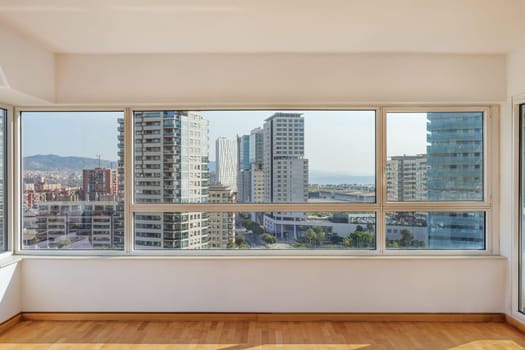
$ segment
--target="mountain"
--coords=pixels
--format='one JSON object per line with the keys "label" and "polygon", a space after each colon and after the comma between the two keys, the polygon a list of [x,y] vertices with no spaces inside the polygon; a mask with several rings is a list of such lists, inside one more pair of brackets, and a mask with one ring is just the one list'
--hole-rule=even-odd
{"label": "mountain", "polygon": [[[70,156],[65,157],[51,154],[49,155],[38,155],[28,156],[23,158],[23,169],[31,171],[48,171],[65,169],[72,170],[79,170],[99,167],[99,159],[95,158],[91,158]],[[117,161],[100,160],[100,166],[103,167],[113,168],[117,166]]]}

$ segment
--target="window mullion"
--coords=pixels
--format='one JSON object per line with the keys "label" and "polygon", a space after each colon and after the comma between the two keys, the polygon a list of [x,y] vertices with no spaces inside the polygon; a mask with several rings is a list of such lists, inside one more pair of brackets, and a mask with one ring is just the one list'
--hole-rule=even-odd
{"label": "window mullion", "polygon": [[125,129],[124,138],[124,183],[124,245],[126,254],[131,254],[134,246],[133,241],[133,221],[132,204],[134,200],[133,195],[133,122],[130,108],[125,108],[124,113],[124,131]]}

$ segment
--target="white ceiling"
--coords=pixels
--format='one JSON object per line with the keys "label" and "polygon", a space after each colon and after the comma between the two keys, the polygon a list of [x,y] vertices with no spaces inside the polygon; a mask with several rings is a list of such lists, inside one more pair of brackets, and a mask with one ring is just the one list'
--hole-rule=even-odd
{"label": "white ceiling", "polygon": [[0,0],[0,21],[15,30],[40,42],[54,52],[71,53],[169,53],[192,52],[415,52],[448,53],[506,53],[525,46],[525,0]]}

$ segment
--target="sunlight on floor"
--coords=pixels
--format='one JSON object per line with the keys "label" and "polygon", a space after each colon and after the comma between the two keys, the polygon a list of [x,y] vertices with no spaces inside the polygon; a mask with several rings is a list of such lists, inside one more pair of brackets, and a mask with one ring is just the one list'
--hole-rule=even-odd
{"label": "sunlight on floor", "polygon": [[[45,349],[62,350],[70,349],[81,350],[93,349],[116,350],[155,350],[159,349],[168,350],[185,350],[189,349],[194,350],[272,350],[276,349],[285,350],[352,350],[363,349],[370,346],[370,344],[252,344],[254,345],[246,344],[120,344],[98,344],[92,343],[88,344],[68,343],[33,343],[29,344],[11,343],[1,344],[1,350],[19,349],[24,348],[24,344],[29,349],[41,350]],[[510,349],[523,349],[519,347]]]}
{"label": "sunlight on floor", "polygon": [[507,340],[477,340],[479,341],[474,341],[466,344],[451,348],[448,350],[521,350],[525,349],[513,341]]}

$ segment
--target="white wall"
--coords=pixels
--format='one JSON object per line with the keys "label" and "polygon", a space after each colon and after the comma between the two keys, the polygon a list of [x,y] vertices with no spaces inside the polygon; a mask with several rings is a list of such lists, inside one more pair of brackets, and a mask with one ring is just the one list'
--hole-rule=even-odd
{"label": "white wall", "polygon": [[57,55],[57,102],[85,104],[94,103],[168,103],[185,105],[200,104],[229,106],[243,104],[267,105],[286,104],[307,104],[387,102],[449,102],[456,103],[504,101],[506,97],[505,72],[505,55],[442,55],[420,54],[176,54],[172,55]]}
{"label": "white wall", "polygon": [[506,260],[499,258],[438,258],[424,259],[359,259],[319,260],[219,259],[201,260],[195,259],[65,258],[61,259],[29,258],[24,260],[22,304],[23,311],[56,311],[201,312],[504,312],[504,291]]}
{"label": "white wall", "polygon": [[[0,322],[21,310],[26,311],[145,311],[352,312],[505,312],[507,260],[494,258],[352,259],[319,260],[251,259],[185,259],[67,258],[51,259],[42,257],[23,259],[23,271],[14,264],[0,270],[0,283],[9,282],[0,302]],[[284,54],[106,55],[54,55],[37,45],[0,27],[0,42],[8,44],[11,49],[0,52],[0,65],[6,78],[0,84],[0,102],[22,105],[40,105],[48,103],[69,104],[164,103],[190,106],[206,104],[210,106],[302,104],[317,105],[377,102],[426,103],[471,103],[505,102],[507,95],[505,56],[498,55],[360,54]],[[509,88],[520,90],[519,83],[509,82]]]}
{"label": "white wall", "polygon": [[0,102],[12,104],[24,103],[39,104],[44,104],[55,101],[55,61],[54,54],[35,42],[22,36],[6,27],[4,24],[0,24],[0,41],[1,45],[0,56]]}
{"label": "white wall", "polygon": [[4,266],[0,266],[0,324],[13,316],[21,312],[22,301],[21,272],[20,262],[16,262]]}

